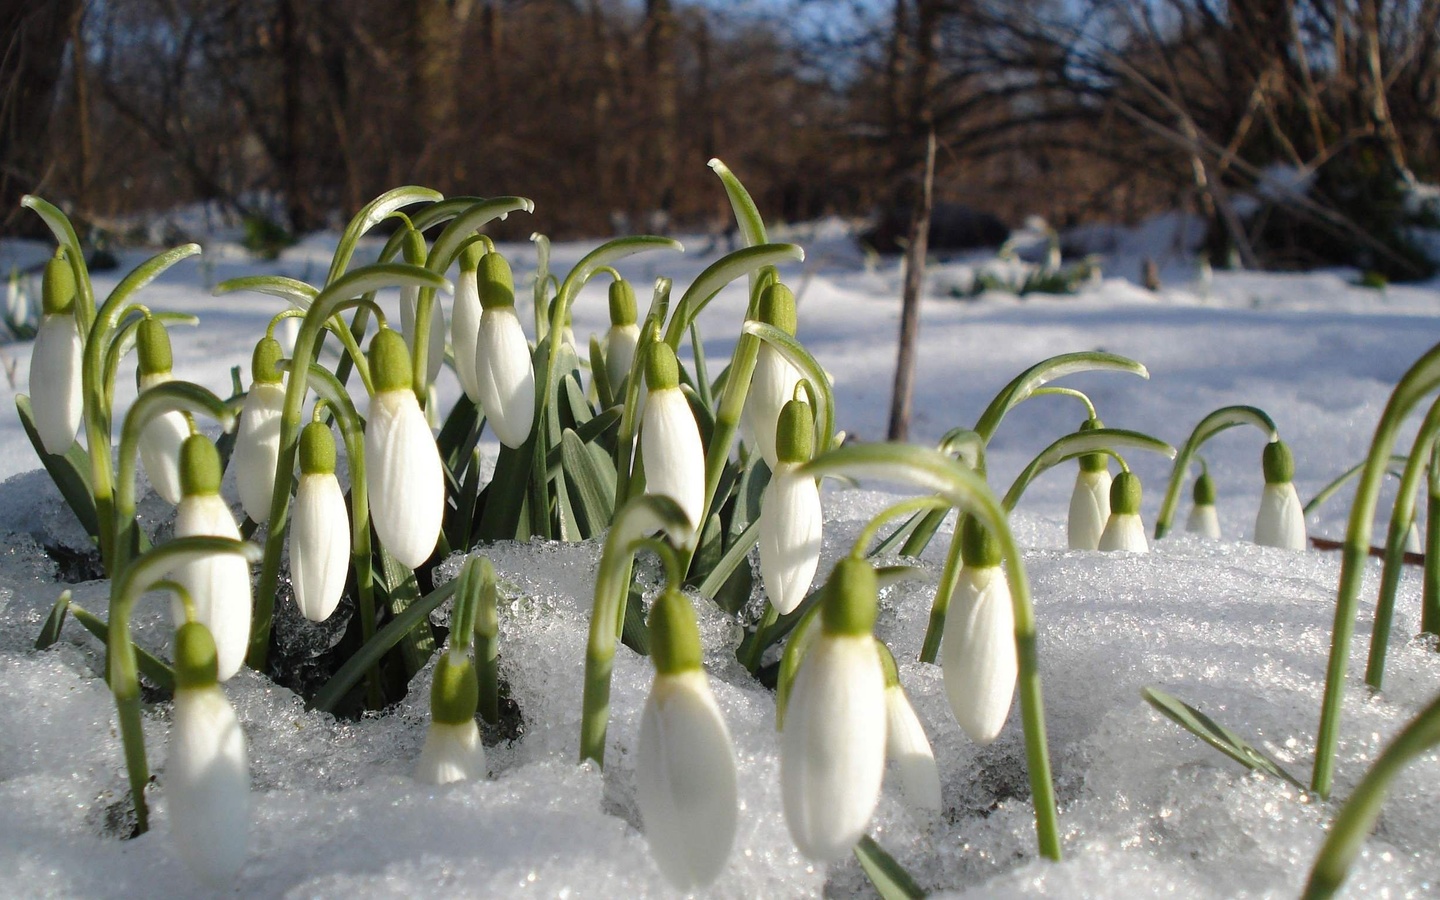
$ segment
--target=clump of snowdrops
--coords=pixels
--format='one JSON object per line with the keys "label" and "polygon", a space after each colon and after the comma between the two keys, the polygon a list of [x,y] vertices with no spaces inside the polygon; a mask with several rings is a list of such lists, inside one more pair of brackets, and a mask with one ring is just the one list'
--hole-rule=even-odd
{"label": "clump of snowdrops", "polygon": [[[232,280],[216,290],[280,295],[292,305],[257,336],[247,388],[228,399],[173,377],[169,329],[194,317],[151,311],[135,299],[146,284],[200,248],[187,244],[140,265],[97,306],[76,234],[58,208],[28,197],[60,244],[45,271],[29,398],[19,397],[20,416],[57,487],[94,540],[112,591],[106,619],[61,597],[37,644],[54,643],[69,614],[105,642],[138,828],[148,828],[141,678],[173,697],[170,762],[163,778],[177,851],[198,878],[225,885],[243,868],[249,783],[245,738],[221,686],[244,665],[269,672],[277,603],[293,601],[306,619],[325,621],[347,599],[356,608],[354,650],[305,701],[317,709],[349,715],[392,703],[435,654],[430,725],[414,777],[436,784],[487,777],[478,719],[498,721],[501,680],[496,578],[484,547],[508,540],[603,540],[582,686],[581,758],[603,766],[613,659],[619,643],[649,654],[656,674],[641,720],[635,763],[636,800],[658,869],[679,889],[703,888],[724,870],[739,818],[734,746],[706,679],[694,604],[714,603],[744,626],[738,661],[775,688],[784,816],[798,850],[818,863],[853,854],[886,896],[910,896],[920,889],[867,833],[888,758],[896,762],[906,801],[926,815],[941,809],[941,786],[926,730],[909,704],[892,651],[873,634],[879,593],[911,570],[876,558],[917,557],[957,512],[919,659],[941,665],[955,724],[980,745],[1000,735],[1018,694],[1038,852],[1059,860],[1062,842],[1049,762],[1031,588],[1007,516],[1039,474],[1070,460],[1079,463],[1067,538],[1073,550],[1145,552],[1139,481],[1122,454],[1141,450],[1176,458],[1154,537],[1165,535],[1189,461],[1208,436],[1247,422],[1267,433],[1256,541],[1303,550],[1304,520],[1293,485],[1293,457],[1265,413],[1231,406],[1205,417],[1180,451],[1149,435],[1104,426],[1085,394],[1048,383],[1081,370],[1147,375],[1140,363],[1100,351],[1065,354],[1029,367],[1003,388],[972,427],[951,430],[936,448],[843,441],[827,375],[801,344],[795,298],[776,267],[804,258],[799,246],[768,242],[764,222],[741,184],[715,160],[746,246],[708,266],[674,302],[668,278],[648,287],[648,305],[612,265],[630,254],[684,249],[669,237],[635,236],[604,243],[563,275],[550,272],[546,239],[535,236],[537,273],[525,298],[484,226],[533,207],[525,198],[446,198],[424,187],[400,187],[373,200],[348,224],[322,285],[271,275]],[[1040,396],[1081,403],[1083,424],[1043,449],[1001,495],[986,481],[985,448],[1011,408]],[[828,574],[819,573],[824,476],[908,483],[917,492],[877,514]],[[745,280],[749,304],[730,362],[712,378],[696,317],[724,286]],[[128,626],[135,603],[150,590],[171,595],[176,637],[170,662],[133,644]],[[1336,633],[1341,679],[1355,589],[1351,543],[1368,545],[1368,520],[1381,468],[1366,467],[1346,555]],[[1151,692],[1159,709],[1248,766],[1279,767],[1175,698]],[[611,328],[581,351],[566,324],[583,285],[606,279]],[[173,537],[155,546],[135,519],[138,468],[176,513]],[[1408,466],[1396,514],[1409,524],[1421,472],[1437,495],[1434,410]],[[1366,796],[1383,795],[1386,775],[1434,737],[1434,705],[1402,737]],[[1340,817],[1335,849],[1322,856],[1316,884],[1337,884],[1365,817]],[[133,349],[140,395],[115,430],[114,385]],[[1410,403],[1440,380],[1440,364],[1426,358],[1397,390]],[[355,264],[359,239],[385,221],[395,226],[374,263]],[[450,411],[436,410],[435,378],[448,363],[464,391]],[[1198,529],[1213,534],[1215,490],[1206,473],[1196,488]],[[659,558],[664,584],[647,597],[634,571],[639,552]],[[1324,796],[1335,735],[1322,724],[1314,790]],[[434,566],[459,551],[468,555],[458,578],[436,586]],[[399,288],[402,326],[393,330],[374,297]],[[487,480],[478,444],[487,427],[502,446]],[[243,525],[219,490],[225,467],[234,468]],[[442,648],[429,615],[449,601],[451,629]],[[1399,410],[1383,421],[1375,453],[1387,456]],[[1427,623],[1440,592],[1427,568]],[[332,340],[339,362],[326,368],[319,350]],[[276,335],[297,322],[291,348]],[[342,448],[349,486],[336,476]]]}

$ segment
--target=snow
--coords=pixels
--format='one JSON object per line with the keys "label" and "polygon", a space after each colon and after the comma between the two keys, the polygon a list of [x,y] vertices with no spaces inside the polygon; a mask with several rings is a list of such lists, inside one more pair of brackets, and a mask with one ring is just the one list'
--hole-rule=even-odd
{"label": "snow", "polygon": [[[1276,779],[1248,773],[1150,710],[1139,690],[1153,684],[1198,706],[1308,779],[1339,570],[1338,554],[1276,551],[1246,543],[1261,487],[1259,433],[1237,427],[1203,449],[1218,490],[1223,543],[1175,535],[1142,555],[1064,551],[1064,517],[1075,469],[1066,465],[1035,482],[1012,517],[1036,600],[1042,673],[1065,861],[1037,859],[1017,708],[994,745],[975,747],[952,721],[938,668],[915,662],[950,526],[925,554],[921,578],[885,590],[877,630],[899,658],[901,678],[935,746],[945,810],[933,821],[909,812],[891,773],[870,832],[925,887],[961,897],[1255,896],[1298,893],[1334,810]],[[353,723],[305,710],[297,696],[248,671],[224,686],[249,738],[254,793],[249,863],[227,894],[294,896],[670,896],[640,833],[632,764],[650,665],[623,647],[616,657],[605,771],[577,765],[581,674],[598,545],[499,544],[488,552],[501,578],[501,669],[525,722],[521,739],[489,747],[490,780],[435,788],[409,778],[426,729],[429,668],[397,707]],[[1347,271],[1289,275],[1217,272],[1204,292],[1175,240],[1186,225],[1173,216],[1150,227],[1088,237],[1108,276],[1071,297],[947,299],[979,261],[961,260],[932,268],[923,313],[911,439],[930,444],[953,425],[971,425],[994,393],[1023,368],[1056,353],[1100,348],[1145,362],[1151,378],[1093,372],[1060,382],[1087,391],[1108,426],[1142,430],[1179,445],[1202,416],[1223,404],[1264,408],[1293,448],[1302,499],[1361,458],[1394,380],[1435,341],[1438,285],[1358,289]],[[0,418],[0,613],[0,863],[0,895],[203,895],[173,851],[164,794],[168,703],[147,712],[153,830],[135,841],[116,840],[126,776],[99,644],[71,621],[60,644],[38,653],[31,644],[61,587],[46,548],[84,547],[84,538],[41,471],[13,413]],[[831,220],[782,234],[807,246],[808,262],[784,270],[800,301],[800,338],[835,377],[838,427],[869,441],[884,437],[898,319],[900,272],[892,261],[869,266],[841,223]],[[699,616],[713,690],[736,741],[742,809],[735,851],[712,896],[863,896],[871,890],[856,862],[813,866],[793,850],[780,810],[773,698],[733,660],[739,626],[704,603]],[[334,235],[312,238],[263,265],[222,241],[163,276],[139,297],[152,308],[195,311],[201,325],[174,333],[176,374],[228,395],[231,366],[248,366],[252,345],[280,301],[248,295],[209,297],[209,284],[259,271],[321,279]],[[1390,737],[1435,694],[1440,658],[1418,632],[1420,576],[1412,567],[1402,578],[1385,690],[1372,698],[1359,684],[1379,566],[1367,569],[1340,738],[1335,797],[1344,798]],[[1440,891],[1433,858],[1440,841],[1440,752],[1429,752],[1399,780],[1346,886],[1351,896],[1424,895]],[[1085,418],[1075,401],[1051,396],[1022,404],[1002,424],[989,450],[990,483],[1001,493],[1034,453]],[[823,573],[894,494],[827,485]],[[713,257],[650,253],[622,261],[644,307],[655,275],[674,277],[678,294]],[[732,350],[745,299],[738,285],[719,295],[699,321],[708,357],[722,361]],[[1136,451],[1127,459],[1146,485],[1142,514],[1153,524],[1170,463]],[[165,603],[142,601],[134,626],[137,642],[168,655]],[[573,323],[580,342],[608,326],[603,284],[582,293]],[[1311,534],[1342,537],[1348,490],[1310,519]],[[28,344],[0,348],[17,373],[0,394],[27,391]],[[0,270],[44,260],[43,245],[0,245]],[[1165,286],[1157,295],[1134,284],[1143,255],[1160,257]],[[103,615],[105,584],[73,584],[79,605]],[[551,269],[563,273],[596,244],[556,245]],[[523,286],[534,256],[528,245],[502,245]],[[141,504],[147,524],[163,524],[165,506]],[[448,372],[439,386],[446,406],[460,391]],[[116,390],[122,408],[135,394],[127,376]],[[101,298],[120,273],[96,275]],[[122,273],[143,258],[123,251]]]}

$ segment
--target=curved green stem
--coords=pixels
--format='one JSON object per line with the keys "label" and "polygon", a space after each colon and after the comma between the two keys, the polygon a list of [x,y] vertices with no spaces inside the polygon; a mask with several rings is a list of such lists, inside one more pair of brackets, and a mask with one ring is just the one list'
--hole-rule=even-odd
{"label": "curved green stem", "polygon": [[1058,396],[1071,397],[1081,403],[1086,411],[1087,419],[1093,419],[1097,418],[1096,408],[1087,395],[1077,389],[1055,386],[1047,386],[1036,389],[1031,396]]}
{"label": "curved green stem", "polygon": [[895,518],[904,515],[910,515],[935,509],[950,510],[951,504],[940,496],[908,498],[888,506],[872,517],[862,529],[852,545],[851,555],[860,556],[874,539],[884,525]]}
{"label": "curved green stem", "polygon": [[[366,233],[386,218],[404,207],[419,203],[430,202],[432,208],[445,200],[440,192],[422,186],[408,185],[389,190],[370,201],[349,222],[339,241],[326,278],[326,285],[334,284],[345,274],[360,239]],[[416,220],[421,218],[417,213]]]}
{"label": "curved green stem", "polygon": [[703,309],[728,284],[743,275],[752,275],[764,268],[787,262],[799,262],[804,260],[804,251],[794,244],[762,244],[729,253],[705,269],[691,284],[681,298],[667,328],[664,340],[677,351],[686,330]]}
{"label": "curved green stem", "polygon": [[[142,314],[131,317],[127,317],[116,331],[105,353],[103,375],[103,383],[106,409],[114,409],[114,391],[119,367],[124,358],[135,345],[139,325],[146,317]],[[150,313],[153,318],[166,323],[195,326],[200,322],[198,317],[190,314],[173,312]],[[138,304],[130,307],[128,311],[145,309]]]}
{"label": "curved green stem", "polygon": [[[1176,448],[1161,440],[1142,433],[1120,429],[1099,428],[1065,435],[1057,440],[1035,457],[1015,479],[1002,501],[1002,506],[1007,512],[1013,510],[1023,493],[1034,479],[1053,466],[1089,453],[1105,453],[1119,458],[1114,447],[1129,447],[1151,451],[1172,459],[1176,456]],[[1128,466],[1121,460],[1122,468],[1128,472]]]}
{"label": "curved green stem", "polygon": [[[1319,491],[1311,500],[1304,504],[1303,510],[1307,518],[1317,510],[1346,484],[1364,470],[1368,460],[1362,460],[1343,472]],[[1395,467],[1403,467],[1408,460],[1406,456],[1396,454],[1390,456],[1387,465],[1387,470],[1399,478],[1399,473]]]}
{"label": "curved green stem", "polygon": [[82,336],[89,334],[97,313],[93,289],[80,240],[67,216],[58,208],[37,196],[27,194],[21,197],[20,205],[37,213],[51,231],[58,244],[66,249],[65,255],[75,277],[77,292],[77,325]]}
{"label": "curved green stem", "polygon": [[1191,458],[1203,443],[1215,435],[1234,426],[1250,424],[1265,433],[1268,441],[1278,440],[1279,435],[1273,420],[1260,409],[1248,406],[1229,406],[1215,410],[1206,416],[1198,423],[1174,460],[1166,491],[1156,521],[1154,534],[1156,540],[1162,539],[1169,530],[1179,500],[1180,490]]}

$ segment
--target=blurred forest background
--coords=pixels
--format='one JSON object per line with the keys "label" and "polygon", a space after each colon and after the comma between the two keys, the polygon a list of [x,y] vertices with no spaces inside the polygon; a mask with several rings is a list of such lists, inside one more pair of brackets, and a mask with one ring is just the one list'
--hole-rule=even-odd
{"label": "blurred forest background", "polygon": [[[629,0],[0,0],[0,233],[14,234],[39,222],[16,208],[26,191],[61,202],[83,223],[119,235],[128,216],[204,201],[258,227],[296,234],[334,223],[388,186],[418,182],[451,194],[531,196],[538,212],[513,228],[564,238],[646,230],[723,230],[730,214],[706,161],[718,155],[744,180],[769,218],[798,221],[830,214],[875,217],[877,247],[902,246],[918,209],[929,134],[935,134],[934,195],[938,230],[947,215],[962,232],[1039,213],[1059,227],[1090,221],[1131,222],[1160,210],[1186,210],[1209,220],[1211,251],[1251,265],[1294,266],[1346,260],[1401,278],[1426,275],[1427,260],[1406,242],[1406,227],[1429,213],[1406,202],[1410,187],[1440,178],[1440,0],[751,0],[733,3]],[[1274,190],[1276,170],[1291,173],[1303,188]],[[1266,195],[1260,211],[1236,197]]]}

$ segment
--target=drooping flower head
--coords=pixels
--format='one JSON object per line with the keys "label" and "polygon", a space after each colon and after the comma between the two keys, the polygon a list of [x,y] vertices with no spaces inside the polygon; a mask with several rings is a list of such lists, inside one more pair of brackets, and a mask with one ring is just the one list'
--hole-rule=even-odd
{"label": "drooping flower head", "polygon": [[1195,481],[1192,492],[1193,505],[1187,520],[1186,531],[1212,539],[1217,539],[1221,537],[1216,506],[1216,493],[1213,480],[1207,471],[1202,471]]}
{"label": "drooping flower head", "polygon": [[501,444],[513,448],[521,446],[529,438],[535,414],[535,382],[531,353],[514,306],[513,274],[507,261],[497,252],[483,254],[478,263],[477,280],[482,308],[474,361],[477,390],[484,413]]}
{"label": "drooping flower head", "polygon": [[799,400],[789,400],[781,411],[777,436],[777,463],[762,498],[759,543],[762,579],[772,606],[781,614],[787,614],[797,607],[809,589],[818,565],[822,539],[823,517],[817,484],[813,477],[795,473],[799,466],[808,461],[813,453],[813,418],[809,404]]}
{"label": "drooping flower head", "polygon": [[1111,513],[1098,546],[1100,551],[1112,551],[1149,552],[1143,523],[1140,518],[1141,484],[1139,477],[1132,472],[1125,471],[1115,477],[1111,487],[1110,497]]}
{"label": "drooping flower head", "polygon": [[[767,342],[761,344],[757,354],[755,367],[742,415],[742,427],[772,470],[778,461],[775,439],[778,419],[783,405],[793,398],[800,374],[781,353]],[[757,315],[761,322],[771,325],[793,336],[798,328],[794,295],[786,285],[775,283],[764,289],[758,302]]]}
{"label": "drooping flower head", "polygon": [[265,522],[269,518],[280,447],[280,434],[285,395],[281,372],[277,368],[283,352],[279,342],[270,336],[258,341],[252,357],[253,380],[242,410],[231,461],[236,471],[236,482],[242,506],[249,518],[257,522]]}
{"label": "drooping flower head", "polygon": [[392,330],[382,327],[372,340],[369,355],[375,393],[371,399],[365,430],[366,477],[373,524],[382,544],[400,562],[411,569],[419,566],[432,554],[440,533],[444,506],[443,470],[436,444],[412,390],[411,358],[403,338]]}
{"label": "drooping flower head", "polygon": [[[1096,550],[1110,514],[1110,492],[1112,480],[1108,468],[1108,456],[1103,453],[1089,453],[1079,457],[1079,469],[1071,498],[1067,523],[1068,547],[1073,550]],[[1099,418],[1091,418],[1082,423],[1079,430],[1086,431],[1104,427]]]}
{"label": "drooping flower head", "polygon": [[213,888],[228,887],[245,863],[249,813],[249,769],[245,737],[234,712],[217,684],[217,647],[208,629],[199,622],[186,622],[177,630],[175,640],[175,693],[169,749],[162,782],[167,802],[172,836],[179,856],[191,872]]}
{"label": "drooping flower head", "polygon": [[898,668],[890,651],[877,639],[877,647],[885,674],[887,757],[896,767],[903,793],[912,807],[927,815],[938,814],[941,808],[941,788],[938,770],[933,751],[923,727],[900,682]]}
{"label": "drooping flower head", "polygon": [[656,674],[642,714],[636,760],[636,795],[651,853],[665,877],[680,891],[706,887],[718,877],[730,854],[736,828],[738,804],[736,765],[732,739],[705,676],[697,624],[689,601],[675,588],[668,588],[656,600],[649,619],[652,653]]}
{"label": "drooping flower head", "polygon": [[430,697],[431,721],[416,769],[415,779],[423,783],[439,785],[464,780],[478,780],[486,775],[486,758],[475,717],[478,706],[479,687],[475,669],[466,653],[452,651],[442,653],[436,664]]}
{"label": "drooping flower head", "polygon": [[295,498],[294,516],[290,536],[290,555],[293,586],[298,607],[306,618],[318,622],[327,619],[337,606],[345,586],[351,551],[349,520],[343,493],[335,475],[336,449],[329,425],[316,421],[307,425],[301,434],[299,455],[301,472]]}
{"label": "drooping flower head", "polygon": [[704,449],[696,422],[688,401],[679,386],[679,366],[673,351],[664,341],[655,341],[650,346],[646,361],[646,380],[649,392],[643,415],[640,440],[648,493],[671,497],[688,516],[693,529],[698,533],[705,497]]}
{"label": "drooping flower head", "polygon": [[1308,545],[1303,507],[1293,484],[1294,463],[1292,454],[1287,444],[1277,439],[1267,444],[1262,452],[1262,464],[1265,482],[1255,524],[1254,539],[1256,544],[1294,550],[1304,550]]}
{"label": "drooping flower head", "polygon": [[[249,566],[244,558],[235,554],[218,554],[187,563],[175,569],[174,579],[186,588],[193,602],[196,620],[207,628],[217,648],[219,680],[227,680],[238,672],[244,661],[250,635],[251,615],[251,587]],[[196,434],[187,438],[181,447],[180,476],[182,496],[177,508],[174,529],[175,537],[211,536],[240,540],[240,534],[228,505],[220,495],[221,469],[219,456],[213,443],[206,436]],[[184,621],[184,611],[176,604],[176,621]]]}
{"label": "drooping flower head", "polygon": [[833,861],[845,855],[864,834],[878,799],[885,765],[886,737],[885,680],[872,632],[876,611],[877,580],[869,562],[849,556],[838,563],[827,585],[821,613],[821,631],[802,659],[788,698],[781,741],[781,785],[786,824],[800,852],[815,861]]}
{"label": "drooping flower head", "polygon": [[947,613],[940,654],[947,696],[956,719],[970,739],[981,745],[992,743],[1004,727],[1013,699],[1018,672],[1011,593],[1001,563],[1000,547],[994,536],[972,515],[962,525],[961,546],[962,568]]}
{"label": "drooping flower head", "polygon": [[58,252],[46,265],[42,282],[43,316],[36,334],[30,365],[30,388],[35,426],[45,450],[53,454],[63,454],[75,441],[83,413],[82,371],[83,341],[74,312],[76,291],[74,275],[69,262]]}
{"label": "drooping flower head", "polygon": [[452,344],[457,377],[466,396],[474,403],[480,403],[480,395],[475,371],[477,341],[482,313],[476,270],[485,247],[477,242],[466,246],[459,256],[459,274],[456,282],[451,322]]}
{"label": "drooping flower head", "polygon": [[605,336],[605,353],[606,375],[611,389],[618,398],[621,385],[630,374],[640,334],[637,318],[638,312],[633,287],[624,279],[617,279],[610,284],[608,293],[610,326]]}
{"label": "drooping flower head", "polygon": [[[142,432],[139,442],[139,454],[146,476],[157,493],[171,504],[179,504],[181,497],[179,459],[181,446],[189,436],[191,429],[183,413],[172,410],[152,419]],[[140,391],[172,380],[172,354],[170,341],[164,323],[152,317],[146,317],[137,327],[137,348]]]}

